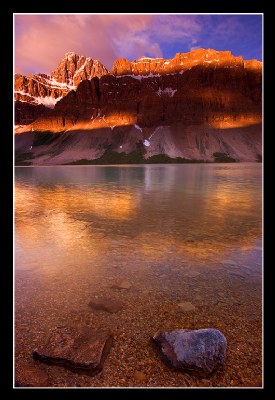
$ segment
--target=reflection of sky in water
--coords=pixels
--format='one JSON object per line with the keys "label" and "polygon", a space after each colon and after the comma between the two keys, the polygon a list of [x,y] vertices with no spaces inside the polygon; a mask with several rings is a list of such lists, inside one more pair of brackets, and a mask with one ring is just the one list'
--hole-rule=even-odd
{"label": "reflection of sky in water", "polygon": [[16,268],[55,269],[62,270],[65,266],[72,265],[83,266],[94,262],[95,265],[129,261],[148,262],[188,260],[202,263],[207,262],[219,262],[228,257],[235,257],[239,260],[244,257],[255,263],[260,263],[261,227],[261,164],[204,165],[190,164],[182,165],[118,166],[15,168],[15,244]]}

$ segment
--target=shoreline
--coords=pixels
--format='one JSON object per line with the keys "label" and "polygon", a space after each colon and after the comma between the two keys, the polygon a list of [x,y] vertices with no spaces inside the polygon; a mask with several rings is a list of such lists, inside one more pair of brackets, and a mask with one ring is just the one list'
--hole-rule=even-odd
{"label": "shoreline", "polygon": [[263,161],[246,161],[226,162],[204,161],[197,160],[199,161],[181,162],[169,162],[165,163],[165,162],[154,163],[150,162],[146,163],[147,162],[139,163],[107,163],[103,164],[95,163],[90,163],[84,164],[75,162],[63,164],[31,164],[27,165],[23,164],[14,164],[14,167],[66,167],[64,166],[71,167],[96,166],[100,167],[101,166],[132,166],[155,165],[173,165],[196,164],[207,164],[212,165],[223,164],[221,165],[228,164],[263,164]]}

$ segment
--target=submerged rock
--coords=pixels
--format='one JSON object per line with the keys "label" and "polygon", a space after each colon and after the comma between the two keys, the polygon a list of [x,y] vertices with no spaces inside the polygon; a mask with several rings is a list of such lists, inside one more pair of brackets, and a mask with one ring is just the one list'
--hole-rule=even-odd
{"label": "submerged rock", "polygon": [[[47,371],[42,370],[35,365],[24,365],[18,369],[16,372],[15,377],[15,387],[47,387],[48,385],[48,376],[46,372]],[[34,360],[33,363],[37,363]]]}
{"label": "submerged rock", "polygon": [[229,271],[229,273],[228,271],[229,275],[239,277],[243,279],[246,277],[246,274],[242,273],[243,272],[233,271]]}
{"label": "submerged rock", "polygon": [[222,263],[225,265],[237,265],[237,263],[233,260],[224,260]]}
{"label": "submerged rock", "polygon": [[163,358],[166,363],[176,369],[182,370],[200,375],[208,375],[225,363],[226,356],[227,342],[225,336],[217,329],[208,328],[206,329],[192,330],[182,329],[165,332],[159,331],[153,336],[153,340],[159,347]]}
{"label": "submerged rock", "polygon": [[199,272],[195,270],[185,270],[183,273],[184,276],[192,278],[201,275],[200,272]]}
{"label": "submerged rock", "polygon": [[122,309],[123,305],[122,303],[118,302],[115,300],[108,298],[103,297],[98,299],[97,298],[90,301],[89,306],[95,311],[105,311],[111,313],[115,313]]}
{"label": "submerged rock", "polygon": [[190,302],[181,302],[179,303],[178,304],[178,305],[182,310],[186,312],[193,311],[197,308]]}
{"label": "submerged rock", "polygon": [[132,285],[129,281],[124,280],[120,280],[122,281],[115,282],[111,287],[115,289],[129,289],[133,286]]}
{"label": "submerged rock", "polygon": [[112,344],[112,335],[108,332],[98,332],[88,328],[78,332],[69,327],[56,327],[51,333],[44,346],[34,349],[32,354],[35,359],[48,364],[54,364],[62,366],[76,372],[90,375],[94,375],[101,371],[105,360],[108,354]]}

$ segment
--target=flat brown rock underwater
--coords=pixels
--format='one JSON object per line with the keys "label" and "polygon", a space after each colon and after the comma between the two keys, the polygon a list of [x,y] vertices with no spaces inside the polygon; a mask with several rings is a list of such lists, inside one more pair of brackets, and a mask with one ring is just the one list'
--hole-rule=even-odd
{"label": "flat brown rock underwater", "polygon": [[33,357],[38,360],[47,364],[59,365],[72,371],[93,376],[102,370],[104,362],[112,345],[112,337],[109,333],[97,332],[87,327],[81,331],[77,331],[74,329],[67,327],[56,327],[51,333],[44,345],[33,350]]}

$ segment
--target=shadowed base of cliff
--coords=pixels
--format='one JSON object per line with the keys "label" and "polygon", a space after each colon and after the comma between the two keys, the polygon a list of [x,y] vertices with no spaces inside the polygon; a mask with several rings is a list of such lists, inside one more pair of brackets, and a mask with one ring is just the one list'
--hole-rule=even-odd
{"label": "shadowed base of cliff", "polygon": [[54,133],[50,131],[26,132],[15,135],[15,165],[89,165],[177,163],[224,162],[262,162],[262,148],[261,123],[239,128],[215,129],[206,124],[189,125],[177,124],[172,126],[161,126],[142,129],[135,125],[117,127],[113,129],[107,128],[81,130],[73,129],[58,133]]}
{"label": "shadowed base of cliff", "polygon": [[142,150],[138,150],[128,153],[128,154],[124,152],[120,153],[107,149],[103,155],[100,158],[93,160],[82,159],[68,164],[69,165],[97,165],[120,164],[142,164],[177,163],[200,163],[205,162],[202,160],[188,159],[180,157],[172,158],[165,154],[157,154],[148,158],[148,159],[144,158],[144,153]]}

